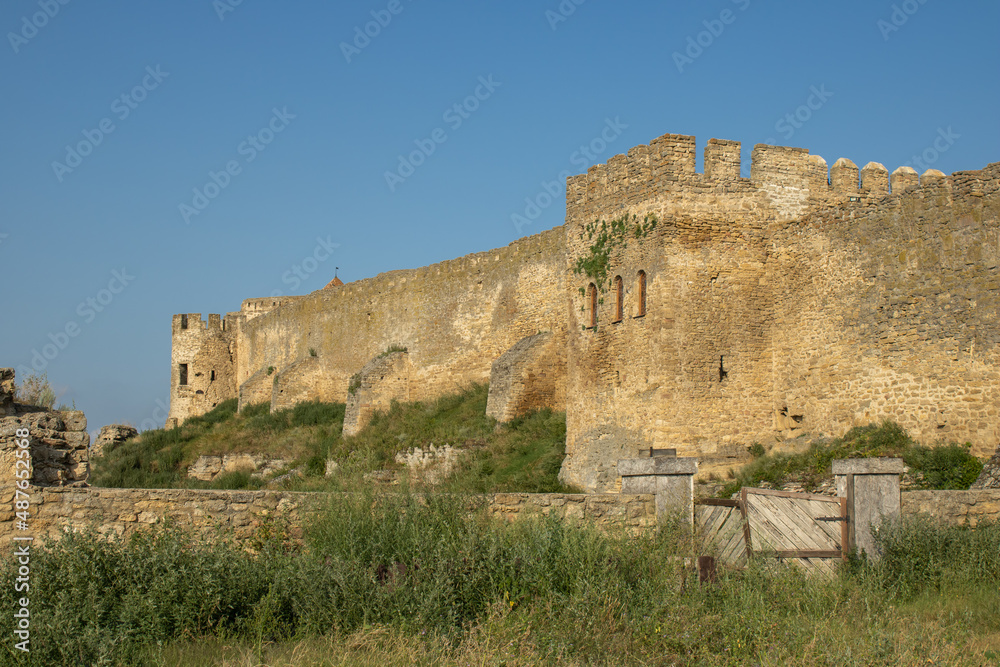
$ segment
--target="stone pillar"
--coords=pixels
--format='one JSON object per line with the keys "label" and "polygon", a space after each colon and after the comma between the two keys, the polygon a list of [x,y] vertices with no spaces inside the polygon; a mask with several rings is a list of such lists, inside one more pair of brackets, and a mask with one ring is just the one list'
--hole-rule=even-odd
{"label": "stone pillar", "polygon": [[656,510],[658,521],[662,521],[669,514],[679,512],[693,528],[693,480],[698,468],[697,458],[656,457],[652,458],[622,459],[618,461],[618,472],[622,479],[621,493],[638,494],[656,494]]}
{"label": "stone pillar", "polygon": [[859,552],[866,551],[871,558],[878,558],[879,554],[875,545],[874,533],[882,522],[898,520],[901,515],[900,479],[905,467],[901,458],[862,458],[837,460],[832,462],[832,471],[836,478],[838,496],[847,498],[849,519],[850,545]]}

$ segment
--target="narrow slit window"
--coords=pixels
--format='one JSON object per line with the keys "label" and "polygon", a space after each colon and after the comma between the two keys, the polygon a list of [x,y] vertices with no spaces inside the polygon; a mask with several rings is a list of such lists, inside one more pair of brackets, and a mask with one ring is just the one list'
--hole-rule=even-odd
{"label": "narrow slit window", "polygon": [[188,329],[188,315],[184,314],[183,313],[180,317],[180,328],[183,330]]}
{"label": "narrow slit window", "polygon": [[589,318],[589,327],[593,328],[597,326],[597,305],[598,305],[596,284],[591,283],[588,288]]}
{"label": "narrow slit window", "polygon": [[646,275],[645,271],[640,270],[637,275],[636,288],[637,297],[636,298],[636,317],[643,317],[646,313]]}
{"label": "narrow slit window", "polygon": [[623,306],[624,298],[623,281],[621,276],[616,276],[614,280],[615,296],[616,299],[615,304],[615,313],[614,322],[620,322],[623,318]]}
{"label": "narrow slit window", "polygon": [[213,382],[215,381],[216,377],[216,373],[213,369],[211,372],[210,370],[210,381]]}
{"label": "narrow slit window", "polygon": [[179,385],[183,386],[188,384],[188,364],[179,364]]}

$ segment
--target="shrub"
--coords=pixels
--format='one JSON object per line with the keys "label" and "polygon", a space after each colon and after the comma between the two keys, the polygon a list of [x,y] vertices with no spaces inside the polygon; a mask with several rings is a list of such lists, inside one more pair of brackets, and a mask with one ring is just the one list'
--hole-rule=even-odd
{"label": "shrub", "polygon": [[970,455],[966,445],[927,447],[915,444],[905,430],[897,424],[887,421],[880,424],[873,424],[853,428],[841,438],[830,441],[819,440],[810,443],[807,451],[798,454],[780,453],[765,454],[762,447],[756,443],[748,449],[755,458],[737,473],[736,478],[722,489],[720,496],[727,497],[744,486],[755,487],[765,482],[775,486],[794,480],[801,483],[807,489],[817,486],[821,480],[830,476],[832,461],[836,459],[877,457],[902,457],[926,489],[966,489],[976,479],[982,466],[978,459]]}
{"label": "shrub", "polygon": [[[33,545],[31,555],[31,642],[30,663],[18,660],[18,664],[58,665],[144,664],[145,646],[187,634],[196,635],[224,628],[244,633],[248,620],[268,590],[269,564],[228,543],[205,544],[180,531],[161,528],[151,534],[140,534],[128,540],[100,537],[95,533],[68,533],[56,542]],[[14,609],[17,560],[5,557],[0,565],[0,578],[3,582],[0,601],[7,609]],[[4,635],[13,636],[11,621],[13,614],[6,614],[0,621]]]}
{"label": "shrub", "polygon": [[44,407],[50,409],[55,405],[56,395],[49,382],[45,373],[33,373],[22,379],[16,387],[14,400],[19,403],[27,405]]}
{"label": "shrub", "polygon": [[913,447],[902,453],[905,463],[922,478],[921,488],[936,489],[968,489],[975,481],[981,472],[983,465],[976,457],[970,454],[971,442],[964,445],[955,444],[931,448]]}

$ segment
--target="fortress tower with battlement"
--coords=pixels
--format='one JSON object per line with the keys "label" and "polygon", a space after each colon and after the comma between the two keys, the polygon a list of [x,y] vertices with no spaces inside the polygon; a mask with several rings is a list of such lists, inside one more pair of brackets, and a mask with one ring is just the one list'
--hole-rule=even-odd
{"label": "fortress tower with battlement", "polygon": [[696,173],[694,136],[666,135],[568,180],[566,224],[497,249],[414,270],[397,271],[296,297],[246,300],[240,312],[202,322],[199,315],[174,316],[171,422],[176,423],[237,395],[241,405],[269,401],[273,410],[311,399],[347,401],[351,430],[393,399],[426,400],[474,382],[491,382],[488,412],[502,420],[543,405],[567,411],[567,453],[562,478],[593,491],[614,488],[616,461],[653,445],[727,466],[750,445],[804,433],[838,435],[853,426],[892,418],[922,442],[969,441],[980,456],[992,451],[1000,435],[1000,329],[997,318],[1000,283],[1000,163],[950,176],[870,163],[861,169],[843,157],[832,165],[803,149],[758,145],[753,150],[750,178],[740,177],[740,143],[711,139],[704,149],[704,173]]}

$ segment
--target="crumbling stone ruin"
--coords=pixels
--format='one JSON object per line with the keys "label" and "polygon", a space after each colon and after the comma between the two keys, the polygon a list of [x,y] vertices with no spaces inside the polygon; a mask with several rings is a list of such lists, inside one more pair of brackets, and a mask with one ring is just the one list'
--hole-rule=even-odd
{"label": "crumbling stone ruin", "polygon": [[976,481],[971,485],[970,489],[1000,489],[1000,446],[999,446],[994,454],[984,465]]}
{"label": "crumbling stone ruin", "polygon": [[[239,397],[240,406],[267,401],[275,410],[304,400],[349,401],[351,383],[360,380],[351,429],[363,427],[369,412],[396,399],[427,400],[475,382],[490,382],[490,413],[502,421],[543,405],[567,412],[567,437],[563,479],[592,491],[613,489],[617,479],[616,462],[649,448],[675,448],[678,456],[698,456],[701,471],[730,467],[749,444],[804,434],[838,436],[853,426],[892,418],[921,442],[970,441],[975,455],[987,456],[1000,438],[1000,328],[997,323],[1000,288],[1000,163],[947,176],[936,170],[888,169],[873,161],[861,168],[843,157],[832,164],[800,148],[758,145],[752,150],[750,178],[742,178],[740,142],[711,139],[704,148],[704,173],[696,172],[695,137],[667,134],[568,180],[566,224],[495,249],[413,270],[400,270],[294,297],[247,299],[239,311],[220,316],[174,315],[170,425],[207,411],[225,399]],[[408,350],[368,366],[393,344]]]}
{"label": "crumbling stone ruin", "polygon": [[[6,499],[8,511],[12,512],[13,485],[9,481],[17,479],[15,472],[27,462],[30,484],[37,487],[85,485],[89,472],[89,435],[86,430],[87,422],[82,411],[59,411],[15,403],[15,374],[12,368],[0,369],[0,452],[0,476],[10,488]],[[23,439],[17,432],[28,431],[30,459],[18,459],[18,441]]]}
{"label": "crumbling stone ruin", "polygon": [[102,427],[97,437],[91,445],[90,450],[90,455],[93,460],[110,452],[126,441],[138,435],[137,428],[128,425],[116,424],[111,424]]}

